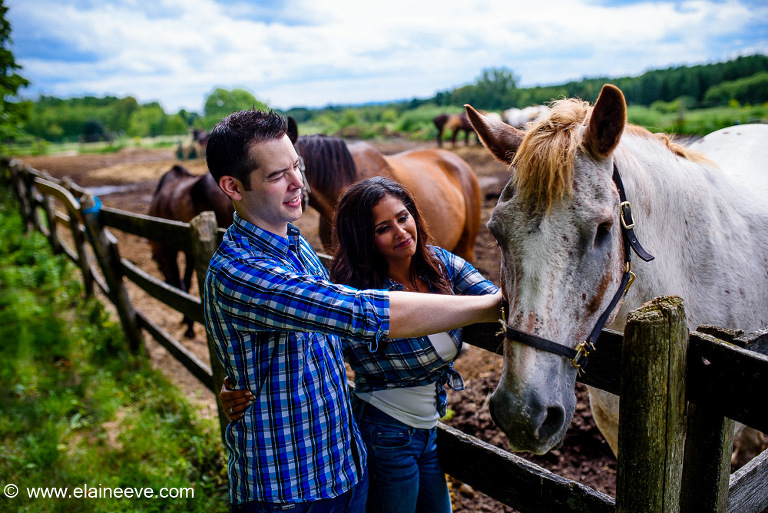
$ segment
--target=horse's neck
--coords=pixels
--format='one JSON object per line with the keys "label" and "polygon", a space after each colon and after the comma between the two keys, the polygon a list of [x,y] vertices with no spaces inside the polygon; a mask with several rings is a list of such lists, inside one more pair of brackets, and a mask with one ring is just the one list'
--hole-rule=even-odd
{"label": "horse's neck", "polygon": [[389,164],[386,157],[370,144],[365,142],[358,142],[347,145],[354,160],[357,171],[357,180],[363,180],[375,176],[384,176],[390,178],[394,178]]}
{"label": "horse's neck", "polygon": [[[689,322],[695,325],[701,322],[726,323],[729,317],[739,317],[738,313],[727,310],[739,308],[738,304],[759,299],[767,294],[760,289],[768,286],[768,277],[762,263],[764,254],[768,251],[768,208],[741,192],[717,167],[677,157],[655,140],[635,136],[624,138],[615,155],[616,163],[624,181],[628,199],[632,203],[635,231],[641,243],[656,259],[647,263],[635,257],[632,262],[638,276],[636,284],[627,296],[627,305],[622,314],[657,296],[674,294],[684,297]],[[760,322],[768,313],[742,317],[744,323]],[[722,307],[729,299],[733,305]]]}

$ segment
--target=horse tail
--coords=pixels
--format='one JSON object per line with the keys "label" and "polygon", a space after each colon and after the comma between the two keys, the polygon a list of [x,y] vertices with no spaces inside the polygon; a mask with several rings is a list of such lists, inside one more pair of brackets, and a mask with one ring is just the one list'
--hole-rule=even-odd
{"label": "horse tail", "polygon": [[358,172],[351,154],[345,142],[339,138],[316,134],[318,135],[302,136],[297,139],[295,146],[297,151],[304,160],[306,176],[312,188],[325,191],[334,190],[353,183],[357,180]]}

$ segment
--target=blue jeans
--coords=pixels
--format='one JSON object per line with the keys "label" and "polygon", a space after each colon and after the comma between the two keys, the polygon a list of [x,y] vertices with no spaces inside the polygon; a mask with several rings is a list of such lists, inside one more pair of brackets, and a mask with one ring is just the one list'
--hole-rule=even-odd
{"label": "blue jeans", "polygon": [[370,476],[367,513],[450,513],[452,509],[446,480],[439,461],[436,442],[437,428],[427,429],[417,429],[400,422],[360,399],[353,398],[353,410],[362,436],[368,450],[368,472]]}
{"label": "blue jeans", "polygon": [[250,502],[242,504],[231,504],[231,513],[365,513],[369,482],[369,472],[366,471],[360,481],[352,488],[343,494],[334,498],[302,503],[276,503]]}

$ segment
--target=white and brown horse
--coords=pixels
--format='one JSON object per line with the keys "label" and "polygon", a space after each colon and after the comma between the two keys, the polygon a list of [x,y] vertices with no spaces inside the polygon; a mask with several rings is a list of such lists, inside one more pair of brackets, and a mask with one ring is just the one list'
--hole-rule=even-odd
{"label": "white and brown horse", "polygon": [[[543,339],[573,352],[604,317],[608,328],[623,331],[628,312],[657,296],[676,295],[684,299],[688,325],[694,329],[703,323],[749,331],[768,326],[768,204],[755,191],[768,191],[768,125],[741,126],[706,137],[692,151],[626,122],[626,102],[619,88],[606,84],[594,106],[573,99],[554,102],[551,113],[524,132],[486,119],[467,105],[468,114],[482,142],[496,158],[511,165],[512,177],[487,223],[501,249],[502,286],[509,306],[502,377],[489,402],[494,419],[507,435],[513,449],[543,454],[560,444],[571,421],[575,405],[574,385],[578,369],[569,359],[534,346]],[[600,390],[589,390],[594,418],[613,451],[617,452],[618,398]],[[643,244],[631,266],[638,277],[619,305],[626,280],[626,264],[633,236]],[[621,182],[636,226],[630,237],[621,225],[631,216],[620,192]]]}

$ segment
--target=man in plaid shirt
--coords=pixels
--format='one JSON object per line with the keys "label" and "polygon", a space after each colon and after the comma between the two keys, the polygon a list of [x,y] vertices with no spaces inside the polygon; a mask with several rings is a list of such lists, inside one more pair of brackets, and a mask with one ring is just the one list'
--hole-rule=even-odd
{"label": "man in plaid shirt", "polygon": [[372,352],[385,339],[423,336],[478,322],[492,322],[499,318],[500,295],[460,296],[355,289],[331,283],[314,250],[291,223],[301,217],[303,182],[300,160],[287,134],[287,121],[273,112],[239,111],[223,119],[211,133],[207,147],[208,169],[235,206],[235,220],[211,261],[204,286],[206,326],[226,371],[238,389],[249,389],[256,400],[241,419],[229,424],[225,438],[229,454],[230,501],[233,511],[262,512],[285,511],[364,512],[367,494],[366,451],[351,412],[341,339],[368,344]]}

